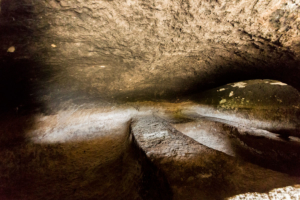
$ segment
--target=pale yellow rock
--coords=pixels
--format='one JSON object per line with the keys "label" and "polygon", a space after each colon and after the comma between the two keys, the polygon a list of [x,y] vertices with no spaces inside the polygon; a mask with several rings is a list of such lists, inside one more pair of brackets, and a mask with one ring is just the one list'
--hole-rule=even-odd
{"label": "pale yellow rock", "polygon": [[14,53],[16,49],[14,48],[16,47],[12,46],[8,48],[7,52],[12,53]]}

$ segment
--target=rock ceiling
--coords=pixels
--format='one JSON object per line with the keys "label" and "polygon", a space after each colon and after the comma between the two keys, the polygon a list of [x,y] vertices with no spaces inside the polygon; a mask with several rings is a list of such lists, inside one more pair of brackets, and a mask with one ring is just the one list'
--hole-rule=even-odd
{"label": "rock ceiling", "polygon": [[[263,78],[276,79],[300,88],[298,78],[299,70],[299,29],[300,25],[298,1],[286,0],[266,0],[248,1],[244,0],[230,1],[168,1],[98,1],[92,0],[88,1],[46,0],[41,1],[23,0],[1,0],[1,34],[2,52],[1,56],[3,60],[15,59],[30,62],[30,69],[26,69],[26,64],[21,66],[13,66],[22,68],[30,77],[28,81],[40,86],[44,86],[43,90],[49,90],[48,94],[37,94],[40,96],[45,95],[43,100],[60,96],[64,98],[74,99],[75,93],[81,93],[81,97],[85,95],[95,98],[140,99],[173,98],[190,92],[221,85],[226,83],[248,79]],[[11,47],[15,48],[13,53],[4,53]],[[33,66],[35,71],[28,72]]]}

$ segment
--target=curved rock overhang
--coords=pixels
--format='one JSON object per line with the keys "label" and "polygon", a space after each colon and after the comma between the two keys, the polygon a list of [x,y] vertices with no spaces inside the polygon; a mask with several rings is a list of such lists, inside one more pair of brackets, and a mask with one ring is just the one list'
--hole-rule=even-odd
{"label": "curved rock overhang", "polygon": [[[107,101],[122,100],[143,100],[174,99],[193,92],[222,85],[227,83],[250,79],[264,78],[279,80],[299,89],[299,31],[298,2],[289,0],[251,1],[98,1],[79,1],[53,0],[33,1],[1,0],[1,37],[2,51],[1,55],[2,65],[1,70],[3,84],[9,81],[19,93],[24,93],[24,97],[33,98],[38,101],[56,102],[60,99],[67,101],[86,101],[86,99],[103,99]],[[15,81],[20,81],[29,88],[21,89]],[[12,94],[3,87],[3,89],[8,95]],[[11,103],[11,99],[4,98],[7,102]]]}

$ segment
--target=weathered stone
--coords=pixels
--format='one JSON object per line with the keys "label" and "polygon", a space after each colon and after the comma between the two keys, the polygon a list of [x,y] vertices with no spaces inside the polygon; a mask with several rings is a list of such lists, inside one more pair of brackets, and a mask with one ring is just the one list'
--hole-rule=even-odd
{"label": "weathered stone", "polygon": [[195,121],[184,123],[177,123],[173,125],[176,129],[200,143],[208,147],[225,153],[229,155],[245,161],[253,163],[262,167],[267,168],[285,173],[296,176],[300,176],[300,139],[293,137],[287,140],[288,139],[281,138],[279,134],[275,134],[264,130],[244,126],[238,123],[232,123],[220,119],[205,117],[200,117],[195,119]]}
{"label": "weathered stone", "polygon": [[[297,175],[298,146],[295,141],[299,139],[299,93],[290,86],[300,89],[299,2],[292,0],[223,1],[165,0],[136,1],[126,0],[115,1],[81,0],[0,0],[0,150],[0,199],[189,199],[193,198],[217,199],[247,192],[266,192],[276,187],[291,185],[299,180],[280,173],[261,168],[239,160],[244,159],[281,172]],[[166,122],[149,116],[158,115],[173,123],[185,123],[190,126],[205,113],[211,117],[220,117],[204,122],[232,138],[228,141],[213,129],[210,133],[226,142],[237,141],[237,146],[241,147],[234,158],[208,148],[181,134]],[[256,95],[248,95],[254,102],[245,107],[247,100],[231,101],[249,88],[244,80],[266,78],[280,81],[254,89],[259,94],[268,94],[282,88],[280,95],[259,102]],[[205,96],[219,105],[201,101],[190,102],[192,94],[237,81],[229,86],[232,90],[217,88],[211,97],[207,91]],[[137,129],[145,138],[144,142],[137,138],[140,147],[132,143],[129,128],[130,118],[136,118],[148,115],[133,124],[133,133],[138,137]],[[245,152],[254,157],[254,161],[239,155]],[[261,162],[266,157],[270,165],[279,164],[278,169]],[[279,167],[295,165],[287,170]],[[148,123],[158,126],[149,128]],[[229,153],[224,147],[218,149]]]}
{"label": "weathered stone", "polygon": [[[140,146],[147,156],[157,167],[163,171],[172,189],[173,195],[173,199],[221,199],[232,196],[236,194],[245,193],[250,191],[263,192],[269,191],[272,188],[281,187],[298,183],[299,180],[277,172],[261,168],[255,165],[236,160],[228,155],[206,147],[198,143],[194,140],[184,135],[171,126],[165,121],[156,117],[142,117],[134,120],[132,126],[132,132],[137,144]],[[218,189],[213,189],[218,185]]]}
{"label": "weathered stone", "polygon": [[195,106],[182,111],[185,115],[196,113],[202,116],[205,116],[223,119],[228,122],[236,123],[250,127],[267,130],[271,132],[278,133],[285,137],[290,135],[299,137],[300,129],[299,119],[300,113],[300,93],[294,88],[282,82],[265,79],[263,80],[251,80],[235,83],[230,83],[226,85],[197,94],[192,99],[199,104],[199,106]]}
{"label": "weathered stone", "polygon": [[[110,101],[112,96],[119,100],[128,100],[164,98],[181,96],[186,92],[207,88],[234,81],[257,78],[271,78],[283,81],[299,89],[298,73],[299,57],[298,15],[299,5],[292,0],[284,1],[272,0],[268,2],[262,1],[213,1],[209,2],[187,1],[111,1],[67,1],[45,0],[40,1],[14,0],[3,0],[1,4],[1,36],[2,48],[6,49],[13,44],[18,48],[18,53],[14,55],[15,59],[24,59],[37,62],[38,69],[35,73],[47,74],[48,80],[41,79],[34,84],[44,87],[39,90],[49,96],[53,102],[60,98],[66,101],[72,99],[74,93],[80,94],[84,90],[86,97],[79,95],[81,99],[92,98],[104,98]],[[1,59],[5,59],[5,54],[0,54]],[[57,48],[52,48],[50,44],[55,44]],[[40,100],[41,95],[35,96]],[[104,69],[98,66],[106,66]]]}
{"label": "weathered stone", "polygon": [[260,200],[267,200],[286,199],[298,199],[300,196],[300,192],[299,185],[295,185],[293,188],[292,186],[281,188],[275,189],[271,191],[268,193],[262,193],[264,194],[258,193],[248,193],[240,195],[230,198],[227,199],[229,200],[238,200],[242,199],[253,200],[255,199]]}

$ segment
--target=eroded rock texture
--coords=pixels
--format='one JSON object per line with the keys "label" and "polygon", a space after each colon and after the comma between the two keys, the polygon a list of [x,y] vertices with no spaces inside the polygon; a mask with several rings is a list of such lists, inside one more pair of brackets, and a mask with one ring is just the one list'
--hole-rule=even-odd
{"label": "eroded rock texture", "polygon": [[0,199],[109,199],[222,199],[226,198],[241,199],[261,198],[271,199],[284,197],[299,198],[300,157],[299,122],[300,97],[299,93],[300,55],[299,37],[300,25],[299,13],[300,7],[298,0],[238,0],[234,1],[212,0],[148,0],[104,0],[0,0],[0,185]]}
{"label": "eroded rock texture", "polygon": [[217,151],[208,148],[198,143],[194,140],[184,135],[162,120],[156,117],[145,117],[136,120],[133,124],[132,131],[137,143],[145,152],[154,164],[165,173],[174,195],[172,199],[223,199],[231,196],[253,190],[259,192],[267,191],[271,188],[281,187],[284,185],[296,184],[298,180],[273,171],[260,168],[251,164],[237,161],[231,157]]}
{"label": "eroded rock texture", "polygon": [[[24,70],[28,77],[25,81],[39,86],[40,93],[36,94],[41,102],[57,103],[59,97],[76,102],[88,98],[125,99],[144,99],[166,97],[176,98],[185,92],[193,91],[226,83],[240,80],[256,78],[273,78],[290,84],[298,88],[300,87],[298,79],[299,69],[298,2],[290,0],[250,1],[113,1],[77,1],[57,0],[30,1],[2,0],[1,5],[1,26],[2,60],[8,61],[9,59],[22,60],[22,63],[16,63],[12,66],[18,70]],[[14,53],[7,52],[12,45],[15,49]]]}

